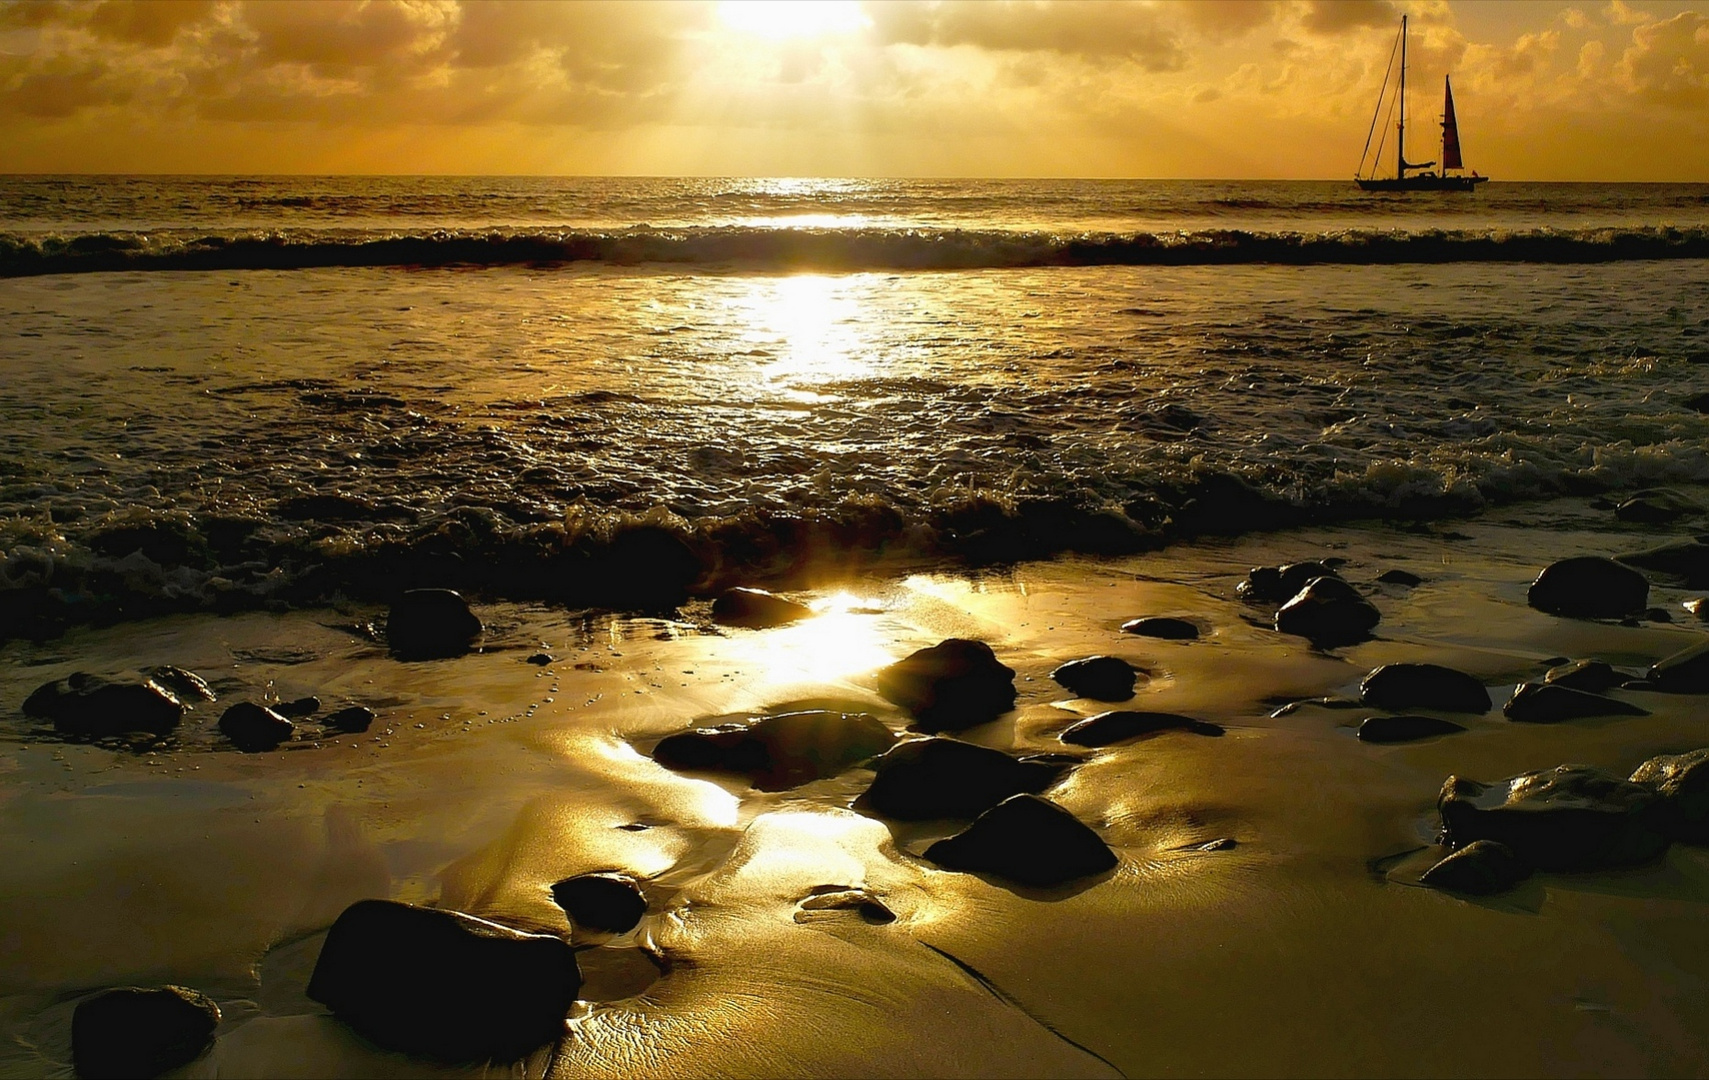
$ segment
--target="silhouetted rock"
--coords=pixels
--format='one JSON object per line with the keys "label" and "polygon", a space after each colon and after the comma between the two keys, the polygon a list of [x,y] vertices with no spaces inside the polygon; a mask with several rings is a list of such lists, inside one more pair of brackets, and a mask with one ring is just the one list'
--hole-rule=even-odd
{"label": "silhouetted rock", "polygon": [[1651,689],[1673,693],[1709,693],[1709,641],[1704,641],[1673,654],[1654,664],[1647,673],[1646,680]]}
{"label": "silhouetted rock", "polygon": [[1426,709],[1483,715],[1493,706],[1487,690],[1478,678],[1453,669],[1428,663],[1394,663],[1380,666],[1369,673],[1361,682],[1361,699],[1366,705],[1397,712],[1413,709]]}
{"label": "silhouetted rock", "polygon": [[897,820],[974,817],[1014,794],[1042,792],[1061,777],[1071,765],[1058,760],[1018,759],[998,750],[946,738],[927,738],[898,743],[873,763],[876,778],[854,805],[858,809]]}
{"label": "silhouetted rock", "polygon": [[537,666],[547,666],[553,663],[555,658],[548,653],[542,652],[533,654],[526,658],[527,663]]}
{"label": "silhouetted rock", "polygon": [[1472,895],[1493,895],[1508,891],[1529,877],[1532,871],[1507,845],[1494,840],[1477,840],[1452,853],[1422,874],[1419,880],[1432,887]]}
{"label": "silhouetted rock", "polygon": [[1481,839],[1499,840],[1530,865],[1547,871],[1575,871],[1643,863],[1660,855],[1667,845],[1665,806],[1656,791],[1585,766],[1564,765],[1553,769],[1526,773],[1487,785],[1450,775],[1438,799],[1445,843],[1457,848]]}
{"label": "silhouetted rock", "polygon": [[362,900],[343,911],[328,933],[307,989],[307,996],[325,1005],[364,1037],[384,1048],[459,1062],[515,1060],[563,1035],[565,1018],[582,983],[573,949],[558,937],[525,933],[462,913],[381,900]]}
{"label": "silhouetted rock", "polygon": [[182,703],[216,700],[216,696],[207,682],[195,673],[173,665],[163,665],[147,669],[147,676],[168,690]]}
{"label": "silhouetted rock", "polygon": [[1648,583],[1640,573],[1611,559],[1594,556],[1582,556],[1557,561],[1543,570],[1528,589],[1528,601],[1531,607],[1559,616],[1589,618],[1620,618],[1638,614],[1647,607]]}
{"label": "silhouetted rock", "polygon": [[1525,683],[1517,686],[1512,696],[1502,709],[1508,720],[1526,723],[1554,723],[1567,720],[1610,715],[1649,715],[1646,710],[1621,701],[1554,683]]}
{"label": "silhouetted rock", "polygon": [[1089,747],[1100,747],[1165,730],[1185,730],[1199,735],[1220,736],[1225,732],[1221,726],[1177,714],[1132,710],[1117,710],[1102,713],[1076,723],[1062,733],[1059,739],[1064,743]]}
{"label": "silhouetted rock", "polygon": [[732,588],[717,597],[712,604],[712,617],[716,622],[728,625],[757,628],[777,626],[807,618],[814,614],[809,607],[763,590],[748,588]]}
{"label": "silhouetted rock", "polygon": [[61,734],[86,737],[106,737],[141,731],[163,736],[172,732],[179,722],[185,708],[174,695],[152,679],[125,678],[112,680],[78,671],[64,679],[46,683],[30,694],[21,707],[25,715],[50,720]]}
{"label": "silhouetted rock", "polygon": [[617,608],[659,612],[674,609],[685,601],[703,573],[702,562],[685,540],[672,531],[659,526],[641,525],[621,530],[593,554],[588,573],[589,595],[598,602]]}
{"label": "silhouetted rock", "polygon": [[1625,565],[1683,579],[1687,586],[1693,588],[1709,587],[1709,545],[1698,538],[1664,545],[1642,551],[1619,556],[1617,561]]}
{"label": "silhouetted rock", "polygon": [[1063,808],[1036,795],[1024,794],[1012,796],[978,816],[965,831],[932,844],[924,853],[925,859],[949,869],[990,874],[1027,885],[1049,887],[1109,870],[1117,864],[1117,857],[1097,834]]}
{"label": "silhouetted rock", "polygon": [[1391,569],[1380,574],[1377,579],[1380,583],[1389,584],[1410,588],[1415,587],[1423,583],[1424,579],[1418,575],[1399,569]]}
{"label": "silhouetted rock", "polygon": [[376,716],[373,710],[359,705],[354,705],[333,712],[324,717],[322,721],[326,727],[345,733],[359,733],[367,731]]}
{"label": "silhouetted rock", "polygon": [[279,703],[271,707],[273,711],[284,717],[293,718],[311,716],[319,710],[321,704],[318,698],[314,696],[306,696],[293,700]]}
{"label": "silhouetted rock", "polygon": [[1576,690],[1599,694],[1623,684],[1628,679],[1606,662],[1593,660],[1579,660],[1549,668],[1543,679],[1547,684],[1564,686]]}
{"label": "silhouetted rock", "polygon": [[1247,578],[1237,586],[1237,593],[1244,599],[1251,602],[1281,603],[1297,595],[1311,580],[1321,577],[1338,578],[1337,572],[1323,561],[1303,561],[1276,567],[1254,567],[1250,569]]}
{"label": "silhouetted rock", "polygon": [[1380,620],[1380,613],[1351,586],[1335,577],[1319,577],[1309,581],[1304,588],[1277,611],[1274,625],[1279,632],[1302,636],[1320,648],[1332,648],[1365,640]]}
{"label": "silhouetted rock", "polygon": [[1441,718],[1417,715],[1371,716],[1362,722],[1356,734],[1361,741],[1382,744],[1407,742],[1465,731],[1464,726]]}
{"label": "silhouetted rock", "polygon": [[1013,670],[998,662],[989,646],[981,642],[963,639],[947,639],[937,645],[916,651],[906,658],[879,671],[876,688],[882,697],[913,713],[918,728],[925,731],[958,730],[984,723],[1012,709],[1016,698]]}
{"label": "silhouetted rock", "polygon": [[1056,682],[1081,697],[1105,701],[1122,701],[1133,697],[1137,670],[1126,661],[1114,656],[1095,656],[1066,663],[1052,671],[1051,676]]}
{"label": "silhouetted rock", "polygon": [[576,925],[612,933],[626,933],[637,925],[647,909],[647,901],[637,882],[627,875],[611,872],[585,874],[558,882],[552,886],[552,896]]}
{"label": "silhouetted rock", "polygon": [[722,772],[746,775],[759,791],[787,790],[822,777],[834,775],[891,747],[896,737],[884,723],[867,714],[848,714],[830,711],[802,711],[674,734],[658,742],[652,756],[657,763],[675,770]]}
{"label": "silhouetted rock", "polygon": [[1690,515],[1702,512],[1701,506],[1677,492],[1666,489],[1654,489],[1635,493],[1632,497],[1618,504],[1615,509],[1615,516],[1622,521],[1643,524],[1659,524],[1671,522]]}
{"label": "silhouetted rock", "polygon": [[78,1003],[72,1018],[72,1061],[78,1076],[86,1078],[129,1077],[153,1077],[195,1061],[213,1042],[213,1034],[221,1019],[218,1005],[203,994],[184,987],[168,985],[156,987],[123,987],[106,990]]}
{"label": "silhouetted rock", "polygon": [[269,751],[291,738],[295,728],[292,722],[274,710],[252,702],[241,702],[231,706],[223,713],[219,722],[219,729],[239,750],[248,753]]}
{"label": "silhouetted rock", "polygon": [[1667,812],[1667,830],[1674,839],[1696,845],[1709,844],[1709,749],[1699,749],[1676,755],[1661,755],[1647,760],[1630,775],[1631,781],[1654,789],[1662,799]]}
{"label": "silhouetted rock", "polygon": [[1167,640],[1195,640],[1200,637],[1199,627],[1189,620],[1172,617],[1145,617],[1128,621],[1121,626],[1121,632],[1135,635]]}
{"label": "silhouetted rock", "polygon": [[450,589],[414,589],[406,591],[390,609],[385,630],[391,651],[402,659],[431,659],[458,656],[467,653],[484,628],[460,594]]}

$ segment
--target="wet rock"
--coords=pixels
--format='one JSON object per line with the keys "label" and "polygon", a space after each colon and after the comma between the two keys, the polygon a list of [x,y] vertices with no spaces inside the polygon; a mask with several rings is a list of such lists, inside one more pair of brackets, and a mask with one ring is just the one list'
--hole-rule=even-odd
{"label": "wet rock", "polygon": [[388,615],[385,631],[392,652],[403,659],[429,659],[459,656],[468,652],[483,630],[482,624],[459,593],[448,589],[413,589],[405,592],[392,607]]}
{"label": "wet rock", "polygon": [[643,525],[621,530],[592,556],[588,577],[589,596],[596,602],[617,608],[659,612],[670,611],[685,602],[704,571],[701,560],[684,539],[668,529],[659,526]]}
{"label": "wet rock", "polygon": [[1036,795],[1022,794],[1010,797],[978,816],[965,831],[932,844],[924,853],[926,859],[947,869],[990,874],[1026,885],[1048,887],[1107,871],[1117,865],[1117,857],[1098,835],[1063,808]]}
{"label": "wet rock", "polygon": [[1645,677],[1649,688],[1670,693],[1709,693],[1709,641],[1705,641],[1664,658],[1652,666]]}
{"label": "wet rock", "polygon": [[1622,521],[1643,524],[1661,524],[1671,522],[1690,515],[1703,512],[1701,506],[1677,492],[1666,489],[1655,489],[1638,492],[1615,507],[1615,516]]}
{"label": "wet rock", "polygon": [[987,722],[1012,709],[1016,698],[1013,670],[1000,663],[986,643],[965,639],[947,639],[937,645],[916,651],[906,658],[879,671],[876,688],[882,697],[913,713],[917,727],[925,731],[959,730]]}
{"label": "wet rock", "polygon": [[1543,678],[1546,684],[1563,686],[1588,693],[1599,694],[1623,684],[1627,677],[1616,670],[1606,662],[1593,660],[1578,660],[1550,668]]}
{"label": "wet rock", "polygon": [[741,627],[760,628],[782,625],[810,617],[813,613],[810,607],[763,590],[748,588],[732,588],[717,597],[712,604],[712,616],[715,622]]}
{"label": "wet rock", "polygon": [[1137,670],[1125,660],[1111,656],[1095,656],[1066,663],[1052,671],[1051,676],[1057,683],[1079,696],[1104,701],[1119,701],[1133,698]]}
{"label": "wet rock", "polygon": [[172,665],[163,665],[147,669],[146,675],[169,691],[182,703],[216,700],[216,696],[207,682],[194,672]]}
{"label": "wet rock", "polygon": [[1465,731],[1465,726],[1441,718],[1417,715],[1371,716],[1362,722],[1356,734],[1361,741],[1380,744],[1401,743]]}
{"label": "wet rock", "polygon": [[326,727],[344,733],[359,733],[367,731],[376,717],[375,712],[367,707],[356,705],[334,711],[323,718],[323,722]]}
{"label": "wet rock", "polygon": [[1220,736],[1225,732],[1221,726],[1177,714],[1132,710],[1116,710],[1102,713],[1076,723],[1062,733],[1059,740],[1068,744],[1089,747],[1101,747],[1165,730],[1185,730],[1199,735]]}
{"label": "wet rock", "polygon": [[1560,616],[1587,618],[1620,618],[1641,613],[1647,605],[1648,583],[1640,573],[1611,559],[1594,556],[1567,558],[1553,563],[1542,571],[1528,589],[1529,606]]}
{"label": "wet rock", "polygon": [[1618,700],[1557,684],[1522,683],[1517,686],[1512,696],[1503,708],[1503,713],[1510,721],[1545,724],[1590,717],[1618,715],[1638,716],[1649,715],[1646,710]]}
{"label": "wet rock", "polygon": [[1422,874],[1419,880],[1432,887],[1472,895],[1495,895],[1512,889],[1531,875],[1531,869],[1505,844],[1492,840],[1477,840],[1452,853]]}
{"label": "wet rock", "polygon": [[654,761],[672,770],[722,772],[746,775],[759,791],[780,791],[841,772],[892,747],[896,737],[885,724],[870,715],[817,710],[791,713],[674,734],[660,741],[652,752]]}
{"label": "wet rock", "polygon": [[66,735],[97,738],[144,731],[160,736],[169,735],[177,726],[185,709],[178,698],[152,679],[121,678],[112,680],[79,671],[63,679],[46,683],[30,694],[21,707],[27,716],[50,720],[57,731]]}
{"label": "wet rock", "polygon": [[321,704],[318,698],[314,696],[306,696],[291,701],[281,702],[271,707],[273,711],[284,717],[293,718],[311,716],[319,710]]}
{"label": "wet rock", "polygon": [[536,666],[547,666],[553,663],[555,659],[550,653],[541,652],[533,654],[526,658],[526,662]]}
{"label": "wet rock", "polygon": [[1170,617],[1145,617],[1128,621],[1121,626],[1121,632],[1130,634],[1166,640],[1197,640],[1200,636],[1200,629],[1196,624],[1185,619]]}
{"label": "wet rock", "polygon": [[361,1035],[384,1048],[458,1062],[513,1061],[562,1036],[565,1018],[582,983],[573,949],[558,937],[525,933],[462,913],[382,900],[362,900],[346,909],[330,929],[306,991],[309,997],[325,1005]]}
{"label": "wet rock", "polygon": [[1676,755],[1661,755],[1647,760],[1631,774],[1629,780],[1656,790],[1667,810],[1667,830],[1674,839],[1696,845],[1709,844],[1709,749],[1699,749]]}
{"label": "wet rock", "polygon": [[1397,712],[1413,709],[1426,709],[1483,715],[1493,706],[1489,693],[1481,681],[1468,674],[1439,665],[1423,663],[1396,663],[1378,666],[1361,681],[1361,699],[1366,705]]}
{"label": "wet rock", "polygon": [[1456,848],[1484,839],[1500,841],[1531,866],[1548,871],[1576,871],[1637,864],[1656,858],[1667,848],[1667,810],[1655,790],[1585,766],[1563,765],[1554,769],[1525,773],[1488,785],[1450,775],[1438,799],[1445,843]]}
{"label": "wet rock", "polygon": [[875,779],[855,804],[856,809],[897,820],[924,820],[942,818],[972,818],[1015,794],[1041,792],[1058,780],[1072,764],[1066,761],[1043,759],[1018,759],[998,750],[946,738],[925,738],[899,743],[874,762]]}
{"label": "wet rock", "polygon": [[1687,587],[1698,588],[1709,587],[1709,544],[1699,538],[1663,545],[1642,551],[1619,556],[1617,561],[1625,565],[1683,579]]}
{"label": "wet rock", "polygon": [[581,875],[558,882],[551,889],[554,901],[563,908],[576,925],[612,933],[626,933],[637,925],[647,910],[647,900],[637,882],[627,875],[613,872],[601,872]]}
{"label": "wet rock", "polygon": [[269,751],[291,738],[294,731],[293,723],[272,709],[252,702],[241,702],[231,706],[223,713],[219,722],[219,729],[239,750],[248,753]]}
{"label": "wet rock", "polygon": [[1309,581],[1304,588],[1276,612],[1274,626],[1280,632],[1305,637],[1319,648],[1332,648],[1365,640],[1380,620],[1380,613],[1351,586],[1337,578],[1319,577]]}
{"label": "wet rock", "polygon": [[1380,574],[1377,579],[1380,583],[1395,585],[1408,588],[1415,587],[1423,583],[1424,579],[1419,576],[1400,569],[1391,569]]}
{"label": "wet rock", "polygon": [[1250,602],[1280,603],[1297,595],[1311,580],[1321,577],[1337,577],[1336,571],[1324,561],[1304,561],[1275,567],[1252,567],[1244,581],[1238,585],[1236,591],[1244,599]]}
{"label": "wet rock", "polygon": [[78,1003],[72,1018],[72,1062],[78,1075],[87,1078],[122,1077],[153,1077],[195,1061],[213,1042],[213,1034],[222,1017],[217,1004],[203,994],[185,987],[168,985],[156,987],[123,987],[106,990]]}

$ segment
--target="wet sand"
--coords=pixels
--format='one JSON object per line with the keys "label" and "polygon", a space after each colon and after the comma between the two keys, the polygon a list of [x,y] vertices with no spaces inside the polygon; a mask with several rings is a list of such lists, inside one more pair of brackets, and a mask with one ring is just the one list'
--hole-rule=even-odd
{"label": "wet sand", "polygon": [[[1660,862],[1626,871],[1538,875],[1509,894],[1478,901],[1417,885],[1415,863],[1436,833],[1435,796],[1449,773],[1487,781],[1571,761],[1625,774],[1648,756],[1709,745],[1702,697],[1614,691],[1653,715],[1515,725],[1498,712],[1513,683],[1540,677],[1550,657],[1598,658],[1635,671],[1704,637],[1679,588],[1651,587],[1676,622],[1627,625],[1556,618],[1526,607],[1525,586],[1550,560],[1639,550],[1691,530],[1617,525],[1607,511],[1564,500],[1416,530],[1374,524],[1186,544],[1130,559],[1063,559],[979,572],[897,572],[791,593],[824,613],[774,630],[713,628],[703,604],[670,621],[477,602],[489,630],[479,654],[404,664],[350,628],[381,609],[174,617],[0,647],[1,751],[0,1076],[69,1075],[69,1019],[79,997],[109,985],[179,982],[212,995],[225,1013],[217,1043],[184,1076],[1508,1075],[1699,1074],[1709,1069],[1709,851],[1674,844]],[[869,712],[901,732],[910,719],[873,690],[877,668],[949,636],[986,640],[1017,674],[1017,709],[958,737],[1015,752],[1076,751],[1086,760],[1047,795],[1093,827],[1121,859],[1114,872],[1050,890],[939,869],[917,855],[957,823],[893,824],[846,809],[873,776],[864,768],[771,794],[736,779],[674,774],[645,755],[657,738],[712,719],[813,707]],[[575,938],[586,984],[563,1041],[521,1062],[455,1069],[374,1049],[302,993],[326,928],[346,905],[369,896],[433,904]],[[76,670],[120,673],[167,662],[201,672],[222,697],[188,715],[177,745],[146,753],[40,739],[16,708],[33,687]],[[1290,700],[1352,694],[1371,667],[1401,659],[1449,665],[1479,677],[1498,705],[1459,734],[1388,747],[1363,744],[1353,731],[1371,709],[1276,708]],[[1326,652],[1273,630],[1234,590],[1248,567],[1335,555],[1383,615],[1372,641]],[[1174,730],[1090,752],[1057,741],[1068,724],[1113,706],[1071,697],[1048,676],[1064,660],[1112,653],[1151,673],[1125,707],[1184,713],[1226,727],[1222,739]],[[267,692],[375,707],[372,730],[239,755],[211,733],[225,703]],[[651,905],[639,929],[616,938],[572,929],[549,893],[553,881],[604,869],[641,878]],[[898,917],[888,924],[801,903],[828,885],[864,889]],[[1208,628],[1197,642],[1123,636],[1121,623],[1142,615],[1185,615]],[[1391,568],[1425,578],[1416,588],[1375,584]]]}

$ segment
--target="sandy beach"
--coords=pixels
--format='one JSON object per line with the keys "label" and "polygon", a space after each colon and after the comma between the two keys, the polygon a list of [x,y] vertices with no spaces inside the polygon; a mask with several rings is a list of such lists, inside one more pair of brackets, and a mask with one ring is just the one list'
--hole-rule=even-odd
{"label": "sandy beach", "polygon": [[[664,620],[475,600],[487,630],[476,653],[404,663],[354,628],[385,613],[373,607],[163,618],[3,647],[0,698],[7,706],[0,959],[6,1076],[69,1075],[69,1019],[79,999],[109,985],[175,983],[208,993],[223,1011],[216,1044],[181,1076],[1223,1075],[1479,1075],[1686,1074],[1704,1071],[1709,852],[1680,844],[1636,869],[1538,874],[1509,893],[1477,899],[1418,884],[1440,827],[1434,801],[1448,774],[1488,781],[1572,761],[1624,774],[1651,755],[1709,746],[1700,697],[1614,690],[1650,714],[1518,725],[1498,712],[1511,689],[1563,657],[1603,659],[1633,674],[1704,637],[1680,590],[1658,578],[1649,598],[1673,623],[1555,618],[1526,606],[1526,586],[1550,560],[1627,552],[1689,534],[1688,528],[1625,525],[1586,500],[1562,500],[1425,526],[1370,524],[1180,544],[1139,557],[1040,561],[977,571],[910,568],[789,592],[821,613],[769,630],[715,626],[703,600]],[[1115,871],[1045,890],[937,867],[918,853],[966,822],[897,822],[847,809],[874,775],[861,766],[787,790],[761,793],[740,777],[671,772],[647,756],[661,736],[723,720],[814,708],[871,713],[900,735],[911,718],[873,690],[877,669],[949,636],[985,640],[1016,673],[1017,708],[956,737],[1016,753],[1072,751],[1084,760],[1045,794],[1094,829],[1120,859]],[[375,1048],[303,993],[327,927],[347,905],[381,897],[452,909],[572,940],[586,982],[560,1041],[518,1061],[451,1067]],[[78,669],[118,674],[168,662],[200,672],[221,697],[190,712],[175,743],[139,750],[54,740],[15,711],[32,688]],[[1446,664],[1487,684],[1498,708],[1453,735],[1382,747],[1354,736],[1368,708],[1279,707],[1302,698],[1353,697],[1368,670],[1400,660]],[[1370,641],[1323,652],[1267,626],[1269,611],[1235,595],[1248,567],[1330,557],[1383,616]],[[270,753],[238,754],[212,727],[226,701],[306,696],[375,708],[379,719],[362,735],[300,735]],[[649,907],[637,929],[617,936],[572,927],[549,887],[576,874],[612,869],[639,879]],[[1070,723],[1113,706],[1182,713],[1226,728],[1223,738],[1171,730],[1091,751],[1057,739]],[[1133,701],[1114,706],[1075,697],[1049,677],[1061,662],[1099,654],[1121,656],[1143,672]],[[1205,629],[1195,642],[1122,635],[1122,622],[1144,615],[1181,615]],[[834,886],[878,900],[894,921],[804,903]],[[1411,588],[1375,581],[1396,568],[1424,579]]]}

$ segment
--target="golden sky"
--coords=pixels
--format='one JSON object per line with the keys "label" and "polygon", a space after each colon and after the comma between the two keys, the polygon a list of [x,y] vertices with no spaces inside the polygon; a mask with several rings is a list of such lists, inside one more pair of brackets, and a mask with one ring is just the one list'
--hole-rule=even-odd
{"label": "golden sky", "polygon": [[1342,178],[1355,170],[1401,11],[1411,13],[1413,106],[1427,125],[1440,110],[1441,77],[1452,73],[1467,166],[1502,179],[1709,180],[1709,2],[1488,0],[954,0],[563,3],[508,0],[0,0],[0,172],[452,173]]}

